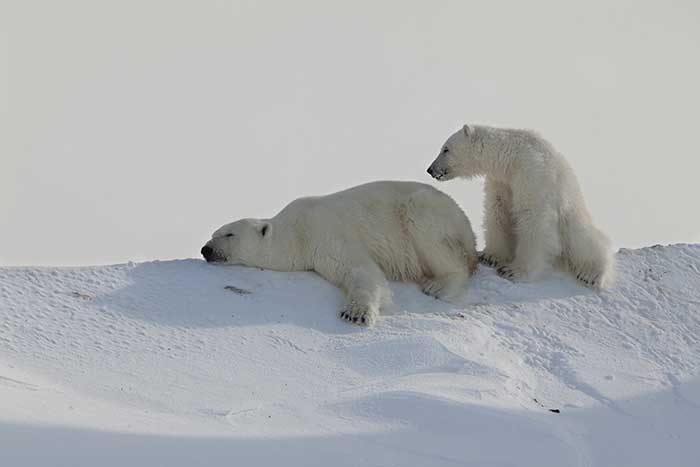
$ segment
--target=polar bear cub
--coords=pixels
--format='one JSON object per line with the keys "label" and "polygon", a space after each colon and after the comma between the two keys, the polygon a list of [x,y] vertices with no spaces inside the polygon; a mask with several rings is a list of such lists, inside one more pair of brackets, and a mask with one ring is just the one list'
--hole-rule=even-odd
{"label": "polar bear cub", "polygon": [[567,269],[581,281],[592,287],[603,287],[610,281],[613,268],[612,252],[609,240],[593,223],[577,180],[571,168],[561,154],[547,141],[532,131],[466,125],[443,144],[439,154],[427,172],[438,180],[449,180],[456,177],[469,178],[485,175],[485,249],[480,258],[483,262],[496,267],[499,273],[507,277],[529,280],[537,279],[549,264],[556,264]]}
{"label": "polar bear cub", "polygon": [[290,203],[271,219],[244,219],[225,225],[216,231],[200,252],[208,262],[222,262],[282,271],[301,271],[312,270],[342,289],[347,299],[340,316],[348,322],[370,325],[376,320],[380,308],[390,297],[387,280],[418,282],[425,294],[446,300],[454,299],[464,291],[478,263],[474,236],[468,217],[449,196],[428,185],[413,182],[379,181],[358,186],[326,196],[300,198]]}

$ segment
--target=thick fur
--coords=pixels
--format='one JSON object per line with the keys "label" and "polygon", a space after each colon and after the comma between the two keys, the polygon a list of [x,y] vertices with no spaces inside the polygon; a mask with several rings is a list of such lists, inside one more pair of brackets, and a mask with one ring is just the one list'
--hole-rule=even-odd
{"label": "thick fur", "polygon": [[479,259],[497,268],[502,275],[523,280],[534,280],[540,277],[549,265],[555,264],[568,270],[581,281],[592,287],[605,287],[612,279],[613,263],[610,241],[593,223],[577,180],[571,168],[561,154],[549,143],[537,134],[529,130],[503,129],[482,126],[466,126],[448,139],[428,171],[434,178],[444,181],[457,177],[466,178],[485,176],[485,250]]}
{"label": "thick fur", "polygon": [[473,232],[468,218],[450,197],[428,185],[411,182],[380,181],[366,184],[325,196],[303,198],[293,201],[274,217],[266,220],[244,219],[226,225],[217,230],[202,251],[208,261],[232,263],[281,271],[313,270],[344,291],[347,301],[341,313],[342,318],[353,323],[370,325],[376,320],[380,308],[390,297],[387,280],[418,282],[425,293],[441,299],[450,300],[463,293],[478,263]]}

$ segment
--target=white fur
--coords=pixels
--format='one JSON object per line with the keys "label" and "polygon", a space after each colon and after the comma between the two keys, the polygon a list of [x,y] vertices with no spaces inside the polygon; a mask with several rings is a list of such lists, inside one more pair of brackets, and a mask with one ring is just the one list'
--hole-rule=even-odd
{"label": "white fur", "polygon": [[412,182],[381,181],[366,184],[325,196],[303,198],[293,201],[272,219],[264,220],[245,219],[222,226],[207,244],[214,252],[210,260],[283,271],[313,270],[343,290],[347,299],[340,317],[352,322],[369,325],[376,320],[380,306],[390,297],[386,279],[418,282],[425,293],[443,299],[451,299],[463,292],[478,262],[474,235],[468,218],[450,197],[428,185]]}
{"label": "white fur", "polygon": [[604,234],[594,226],[575,175],[563,156],[549,143],[537,134],[529,130],[503,129],[482,126],[466,126],[448,139],[428,171],[437,180],[447,180],[457,177],[467,178],[485,176],[485,248],[481,260],[496,267],[504,275],[525,280],[538,279],[549,265],[556,264],[567,269],[583,282],[594,287],[604,287],[611,279],[613,264],[610,242]]}

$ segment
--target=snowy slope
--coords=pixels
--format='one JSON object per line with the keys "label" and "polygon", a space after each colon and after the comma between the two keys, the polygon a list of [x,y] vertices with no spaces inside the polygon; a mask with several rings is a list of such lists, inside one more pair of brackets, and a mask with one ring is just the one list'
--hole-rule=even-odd
{"label": "snowy slope", "polygon": [[598,295],[560,275],[536,284],[516,284],[500,278],[490,269],[481,266],[460,306],[446,304],[422,295],[414,284],[393,284],[395,306],[371,330],[346,324],[336,317],[342,301],[341,293],[312,273],[277,273],[246,268],[207,265],[200,259],[84,268],[0,268],[0,465],[137,466],[243,465],[342,466],[699,466],[700,457],[700,244],[619,251],[617,286]]}

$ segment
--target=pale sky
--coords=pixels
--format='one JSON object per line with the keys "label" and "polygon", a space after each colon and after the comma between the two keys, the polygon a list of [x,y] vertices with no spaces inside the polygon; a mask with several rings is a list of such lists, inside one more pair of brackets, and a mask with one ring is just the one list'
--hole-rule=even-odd
{"label": "pale sky", "polygon": [[0,1],[0,265],[74,265],[194,257],[215,228],[241,217],[270,217],[295,197],[333,192],[363,182],[380,179],[416,180],[435,185],[453,196],[469,216],[479,239],[483,239],[481,183],[456,180],[440,185],[425,172],[446,137],[466,122],[536,129],[562,151],[576,171],[595,220],[620,247],[700,241],[698,115],[700,103],[700,4],[695,1],[480,2],[460,1],[247,2],[237,1]]}

